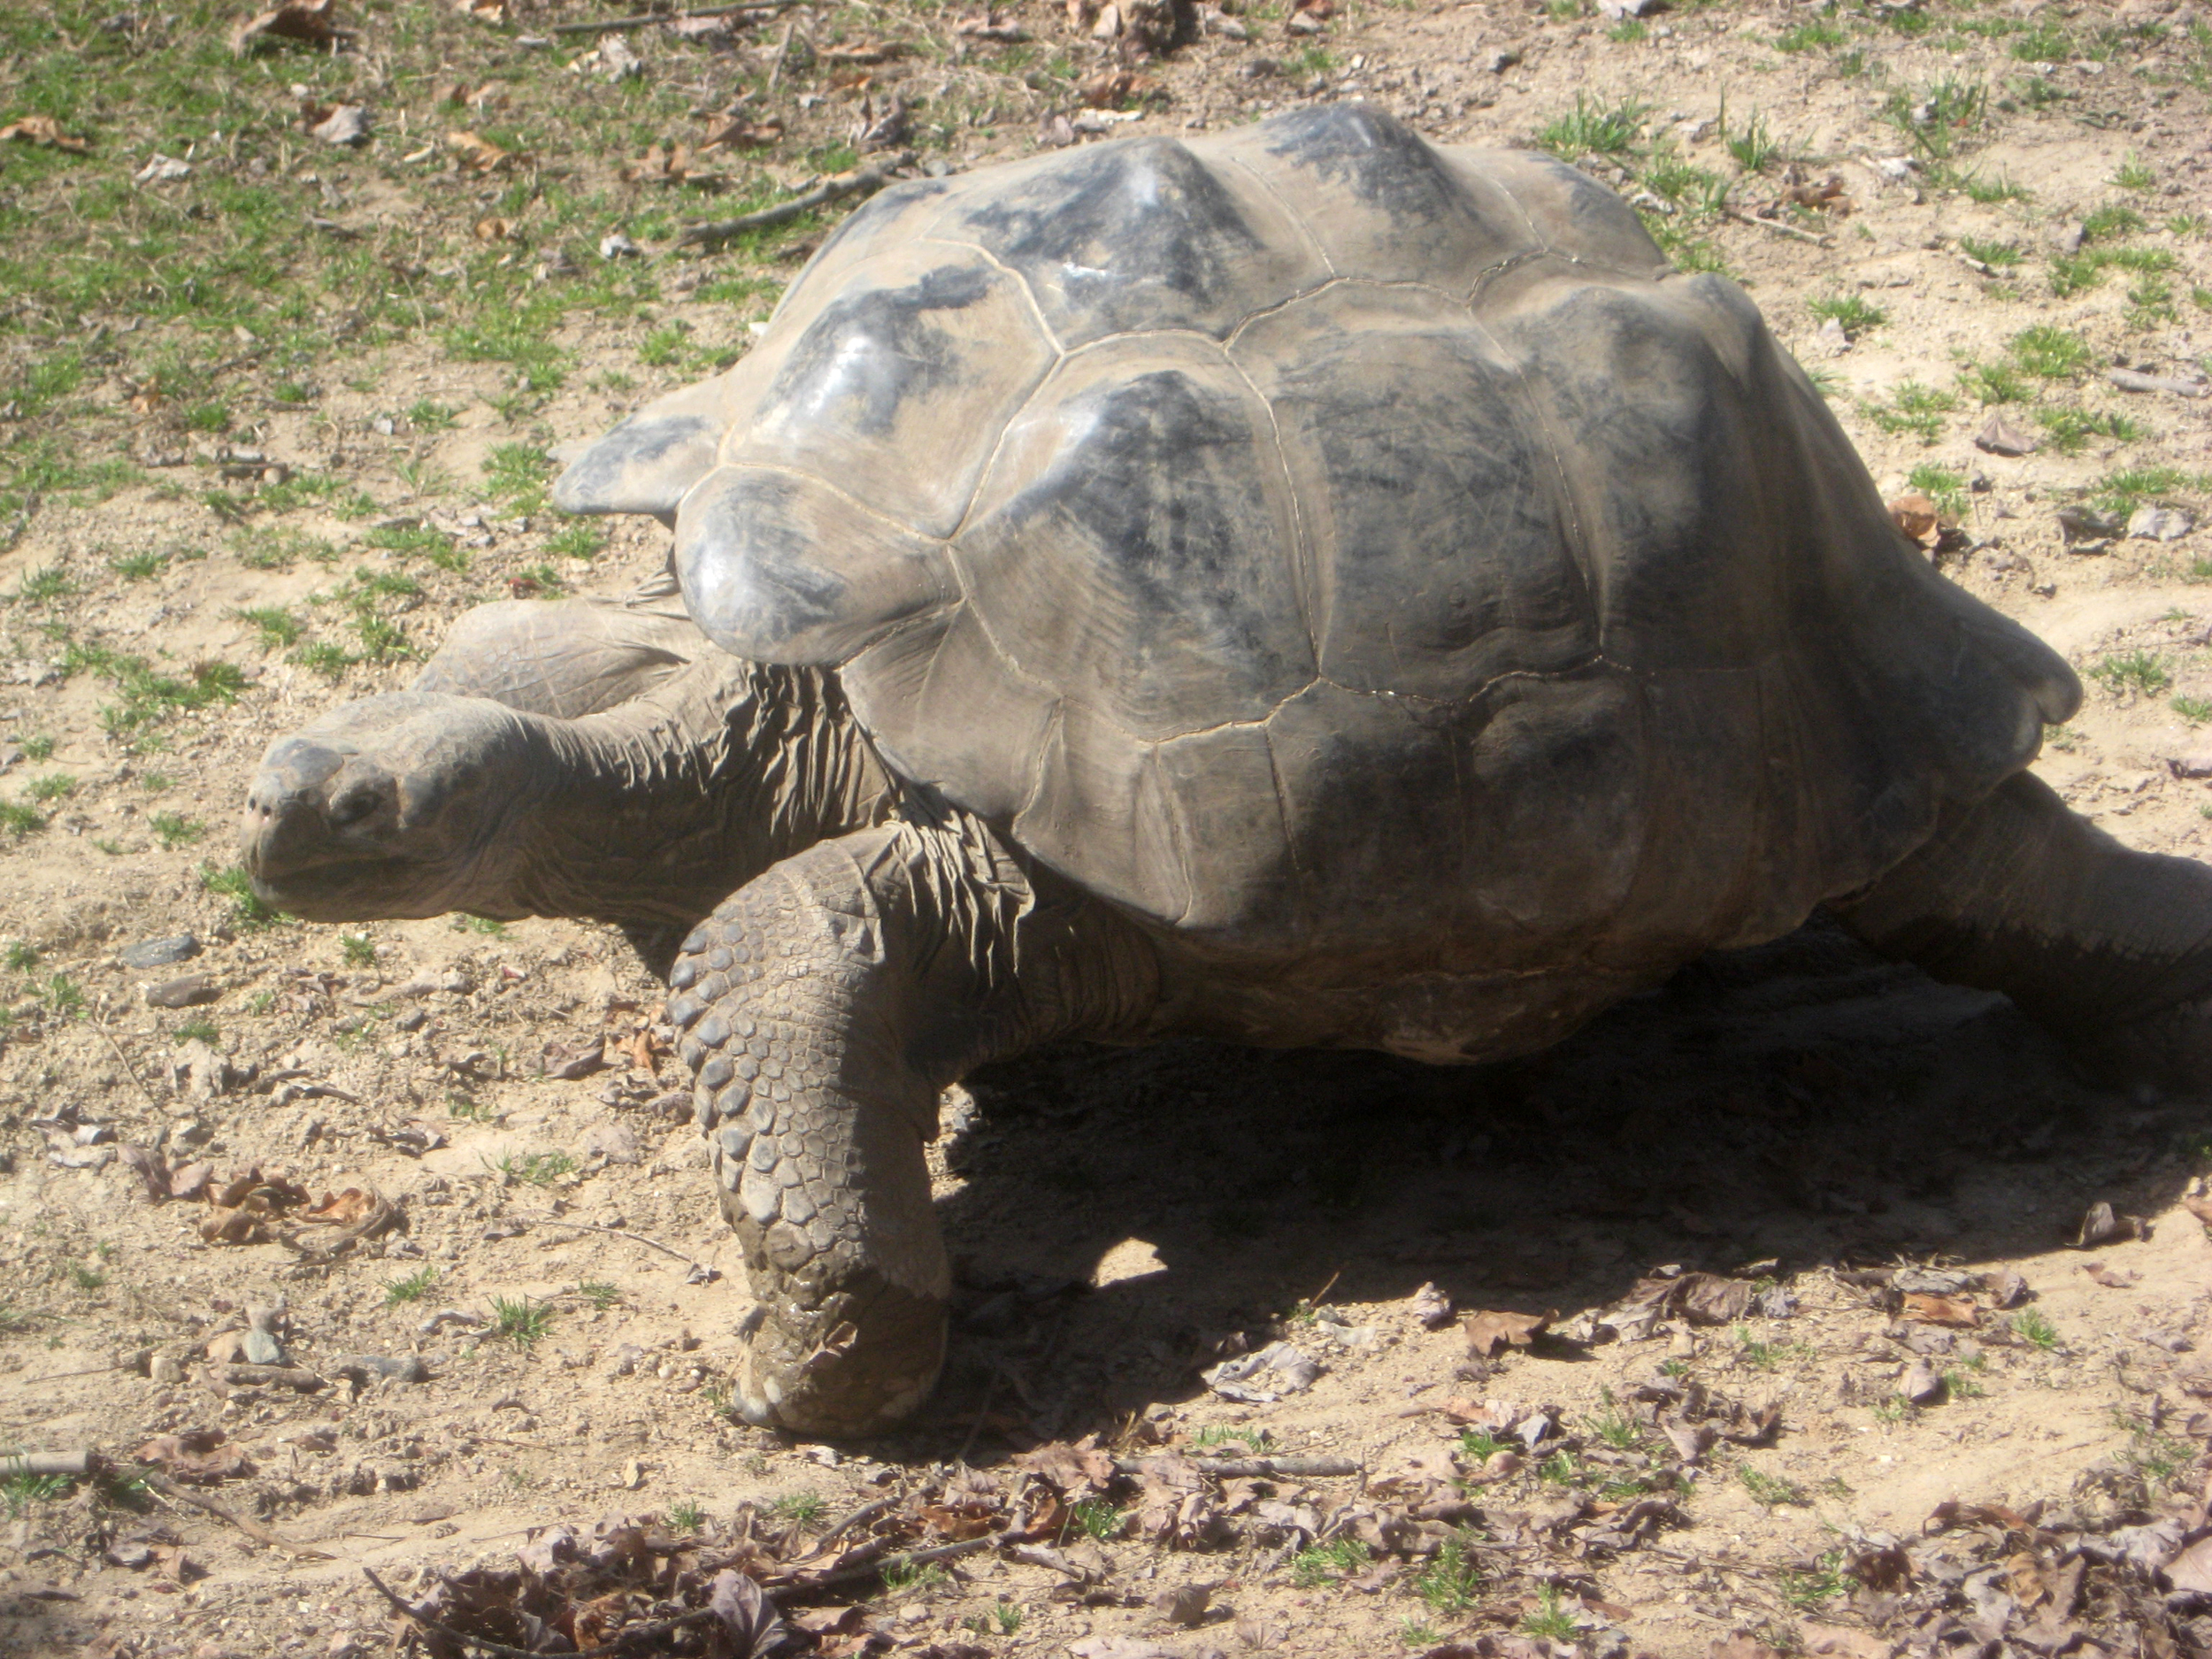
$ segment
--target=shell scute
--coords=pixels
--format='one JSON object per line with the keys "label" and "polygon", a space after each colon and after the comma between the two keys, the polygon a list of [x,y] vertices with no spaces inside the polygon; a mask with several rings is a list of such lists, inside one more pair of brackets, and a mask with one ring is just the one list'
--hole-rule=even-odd
{"label": "shell scute", "polygon": [[1239,168],[1210,165],[1182,142],[1148,138],[1088,148],[1048,166],[1033,166],[994,181],[997,188],[961,197],[939,216],[932,234],[979,246],[1027,283],[1047,324],[1063,347],[1073,349],[1108,335],[1134,330],[1190,329],[1220,337],[1253,311],[1327,279],[1328,269],[1282,203]]}
{"label": "shell scute", "polygon": [[864,263],[791,334],[743,422],[732,426],[721,449],[725,462],[787,467],[865,490],[870,506],[927,536],[947,536],[958,523],[990,452],[990,440],[1056,360],[1017,280],[962,250],[910,245]]}
{"label": "shell scute", "polygon": [[1557,672],[1594,656],[1598,633],[1586,577],[1562,526],[1563,483],[1517,362],[1472,326],[1464,310],[1426,290],[1345,283],[1271,313],[1240,334],[1233,353],[1271,408],[1299,502],[1302,575],[1324,677],[1352,689],[1454,700],[1499,672]]}
{"label": "shell scute", "polygon": [[1216,346],[1184,336],[1119,338],[1068,360],[1012,425],[955,549],[967,595],[1015,666],[1139,736],[1156,739],[1233,720],[1259,718],[1316,672],[1293,570],[1282,553],[1293,533],[1294,507],[1276,453],[1265,406]]}

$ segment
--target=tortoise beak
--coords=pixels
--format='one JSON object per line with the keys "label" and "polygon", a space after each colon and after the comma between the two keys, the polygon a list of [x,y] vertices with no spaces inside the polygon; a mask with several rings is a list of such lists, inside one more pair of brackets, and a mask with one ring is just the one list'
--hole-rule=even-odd
{"label": "tortoise beak", "polygon": [[397,818],[399,792],[396,780],[380,765],[311,740],[292,738],[273,744],[248,795],[241,827],[241,860],[257,895],[267,902],[319,920],[362,919],[352,915],[320,915],[313,881],[301,882],[319,869],[379,856],[381,834],[391,830]]}

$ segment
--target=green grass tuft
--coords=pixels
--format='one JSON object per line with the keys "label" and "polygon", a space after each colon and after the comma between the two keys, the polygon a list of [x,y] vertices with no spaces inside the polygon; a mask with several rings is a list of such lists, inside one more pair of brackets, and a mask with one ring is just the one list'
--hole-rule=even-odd
{"label": "green grass tuft", "polygon": [[490,1336],[526,1349],[549,1333],[553,1314],[550,1305],[525,1297],[511,1299],[495,1296],[491,1299],[493,1316]]}
{"label": "green grass tuft", "polygon": [[1631,150],[1647,115],[1649,106],[1630,100],[1609,109],[1599,107],[1578,96],[1573,112],[1555,119],[1537,134],[1539,146],[1570,161],[1585,155],[1619,156]]}
{"label": "green grass tuft", "polygon": [[1863,334],[1882,326],[1887,321],[1886,313],[1879,307],[1857,296],[1815,298],[1808,302],[1808,309],[1816,318],[1836,320],[1847,336],[1855,341]]}

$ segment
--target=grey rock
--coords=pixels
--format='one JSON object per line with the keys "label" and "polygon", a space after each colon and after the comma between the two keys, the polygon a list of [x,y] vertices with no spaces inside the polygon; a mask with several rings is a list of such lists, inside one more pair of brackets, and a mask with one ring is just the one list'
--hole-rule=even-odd
{"label": "grey rock", "polygon": [[255,1329],[246,1332],[242,1343],[243,1357],[248,1363],[267,1365],[280,1365],[288,1363],[286,1351],[281,1342],[273,1334],[265,1331]]}
{"label": "grey rock", "polygon": [[171,965],[188,960],[200,953],[201,943],[194,934],[188,933],[168,937],[143,941],[126,947],[119,953],[119,961],[127,968],[142,970]]}
{"label": "grey rock", "polygon": [[211,1003],[220,998],[220,988],[210,975],[191,973],[148,987],[143,996],[149,1007],[173,1010]]}
{"label": "grey rock", "polygon": [[2182,509],[2154,504],[2146,504],[2136,509],[2128,518],[2125,530],[2131,538],[2170,541],[2187,535],[2195,527],[2193,517]]}
{"label": "grey rock", "polygon": [[642,1152],[635,1134],[626,1123],[617,1119],[595,1123],[586,1132],[581,1148],[587,1156],[599,1155],[609,1164],[624,1166],[634,1165],[641,1161]]}
{"label": "grey rock", "polygon": [[388,1356],[358,1354],[336,1356],[319,1368],[330,1376],[349,1378],[358,1383],[365,1384],[380,1380],[396,1380],[412,1384],[430,1381],[431,1372],[420,1355]]}
{"label": "grey rock", "polygon": [[2063,537],[2069,543],[2110,538],[2121,533],[2124,521],[2116,514],[2100,512],[2083,505],[2069,505],[2059,509],[2055,515]]}

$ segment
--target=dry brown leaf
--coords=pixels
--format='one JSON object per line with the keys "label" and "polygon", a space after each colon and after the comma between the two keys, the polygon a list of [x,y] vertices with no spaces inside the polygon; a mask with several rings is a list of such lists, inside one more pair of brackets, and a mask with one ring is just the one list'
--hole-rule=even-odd
{"label": "dry brown leaf", "polygon": [[817,55],[825,62],[841,65],[877,65],[904,55],[910,50],[907,43],[900,42],[869,42],[849,47],[829,47],[821,49]]}
{"label": "dry brown leaf", "polygon": [[512,221],[495,216],[479,219],[472,227],[472,234],[475,239],[486,242],[494,242],[507,240],[513,228]]}
{"label": "dry brown leaf", "polygon": [[88,153],[89,141],[65,133],[55,118],[42,114],[34,114],[18,119],[0,127],[0,142],[12,141],[80,154]]}
{"label": "dry brown leaf", "polygon": [[512,153],[471,131],[457,129],[447,133],[444,141],[447,149],[455,155],[457,165],[461,170],[482,173],[499,170],[516,159]]}
{"label": "dry brown leaf", "polygon": [[2001,411],[1993,411],[1973,440],[1975,445],[1985,452],[2005,457],[2021,457],[2036,452],[2040,447],[2040,438],[2007,419]]}
{"label": "dry brown leaf", "polygon": [[960,1499],[950,1502],[922,1505],[918,1512],[933,1536],[947,1540],[956,1541],[986,1536],[997,1529],[998,1502],[978,1497]]}
{"label": "dry brown leaf", "polygon": [[719,149],[760,148],[772,146],[782,141],[785,130],[781,119],[772,117],[757,122],[735,115],[711,118],[722,122],[700,146],[700,153],[703,154]]}
{"label": "dry brown leaf", "polygon": [[353,1225],[375,1214],[384,1202],[377,1194],[357,1187],[349,1187],[335,1194],[326,1193],[319,1204],[303,1213],[299,1218],[304,1222],[346,1226]]}
{"label": "dry brown leaf", "polygon": [[434,102],[472,109],[480,113],[493,111],[504,107],[510,100],[508,89],[501,83],[493,81],[479,83],[456,81],[437,87],[434,92]]}
{"label": "dry brown leaf", "polygon": [[1730,1325],[1742,1318],[1748,1311],[1755,1290],[1750,1281],[1701,1271],[1685,1274],[1678,1282],[1680,1286],[1676,1303],[1680,1313],[1694,1325]]}
{"label": "dry brown leaf", "polygon": [[170,1196],[176,1200],[193,1201],[204,1197],[212,1177],[212,1165],[205,1161],[199,1161],[180,1167],[172,1171],[168,1180]]}
{"label": "dry brown leaf", "polygon": [[2163,1572],[2173,1591],[2212,1595],[2212,1536],[2189,1545],[2164,1566]]}
{"label": "dry brown leaf", "polygon": [[723,176],[695,165],[692,152],[683,144],[664,148],[657,143],[650,146],[639,162],[621,168],[619,175],[625,181],[678,184],[719,184]]}
{"label": "dry brown leaf", "polygon": [[1981,1317],[1978,1308],[1968,1298],[1909,1292],[1902,1299],[1901,1313],[1905,1318],[1923,1323],[1971,1329],[1979,1325]]}
{"label": "dry brown leaf", "polygon": [[2080,1271],[2095,1283],[2107,1288],[2122,1289],[2131,1287],[2140,1282],[2140,1274],[2132,1271],[2114,1270],[2101,1263],[2084,1263]]}
{"label": "dry brown leaf", "polygon": [[334,0],[286,0],[277,7],[245,19],[234,27],[228,42],[234,55],[244,56],[269,39],[282,38],[319,47],[334,46],[352,36],[353,31],[338,27],[334,18]]}
{"label": "dry brown leaf", "polygon": [[1527,1348],[1548,1329],[1550,1316],[1484,1310],[1468,1314],[1464,1322],[1470,1352],[1483,1359],[1494,1358],[1500,1350],[1508,1347]]}
{"label": "dry brown leaf", "polygon": [[1819,181],[1793,184],[1786,192],[1786,200],[1815,211],[1847,217],[1853,210],[1854,204],[1845,190],[1844,182],[1840,175],[1832,173]]}
{"label": "dry brown leaf", "polygon": [[173,1480],[211,1485],[225,1479],[242,1478],[253,1473],[253,1467],[242,1447],[227,1443],[227,1434],[220,1429],[187,1431],[158,1437],[142,1446],[133,1455],[138,1463],[155,1465]]}
{"label": "dry brown leaf", "polygon": [[512,19],[509,0],[449,0],[451,9],[460,14],[476,20],[494,24],[503,24]]}
{"label": "dry brown leaf", "polygon": [[1919,494],[1910,494],[1892,500],[1887,504],[1887,510],[1893,522],[1902,534],[1916,542],[1923,542],[1937,529],[1939,514],[1937,503],[1928,496]]}
{"label": "dry brown leaf", "polygon": [[1136,76],[1127,70],[1107,70],[1084,81],[1079,89],[1079,98],[1087,108],[1115,108],[1130,96],[1136,84]]}
{"label": "dry brown leaf", "polygon": [[1055,1441],[1020,1455],[1013,1460],[1016,1465],[1043,1476],[1071,1502],[1102,1492],[1115,1477],[1113,1457],[1087,1440],[1076,1445]]}

